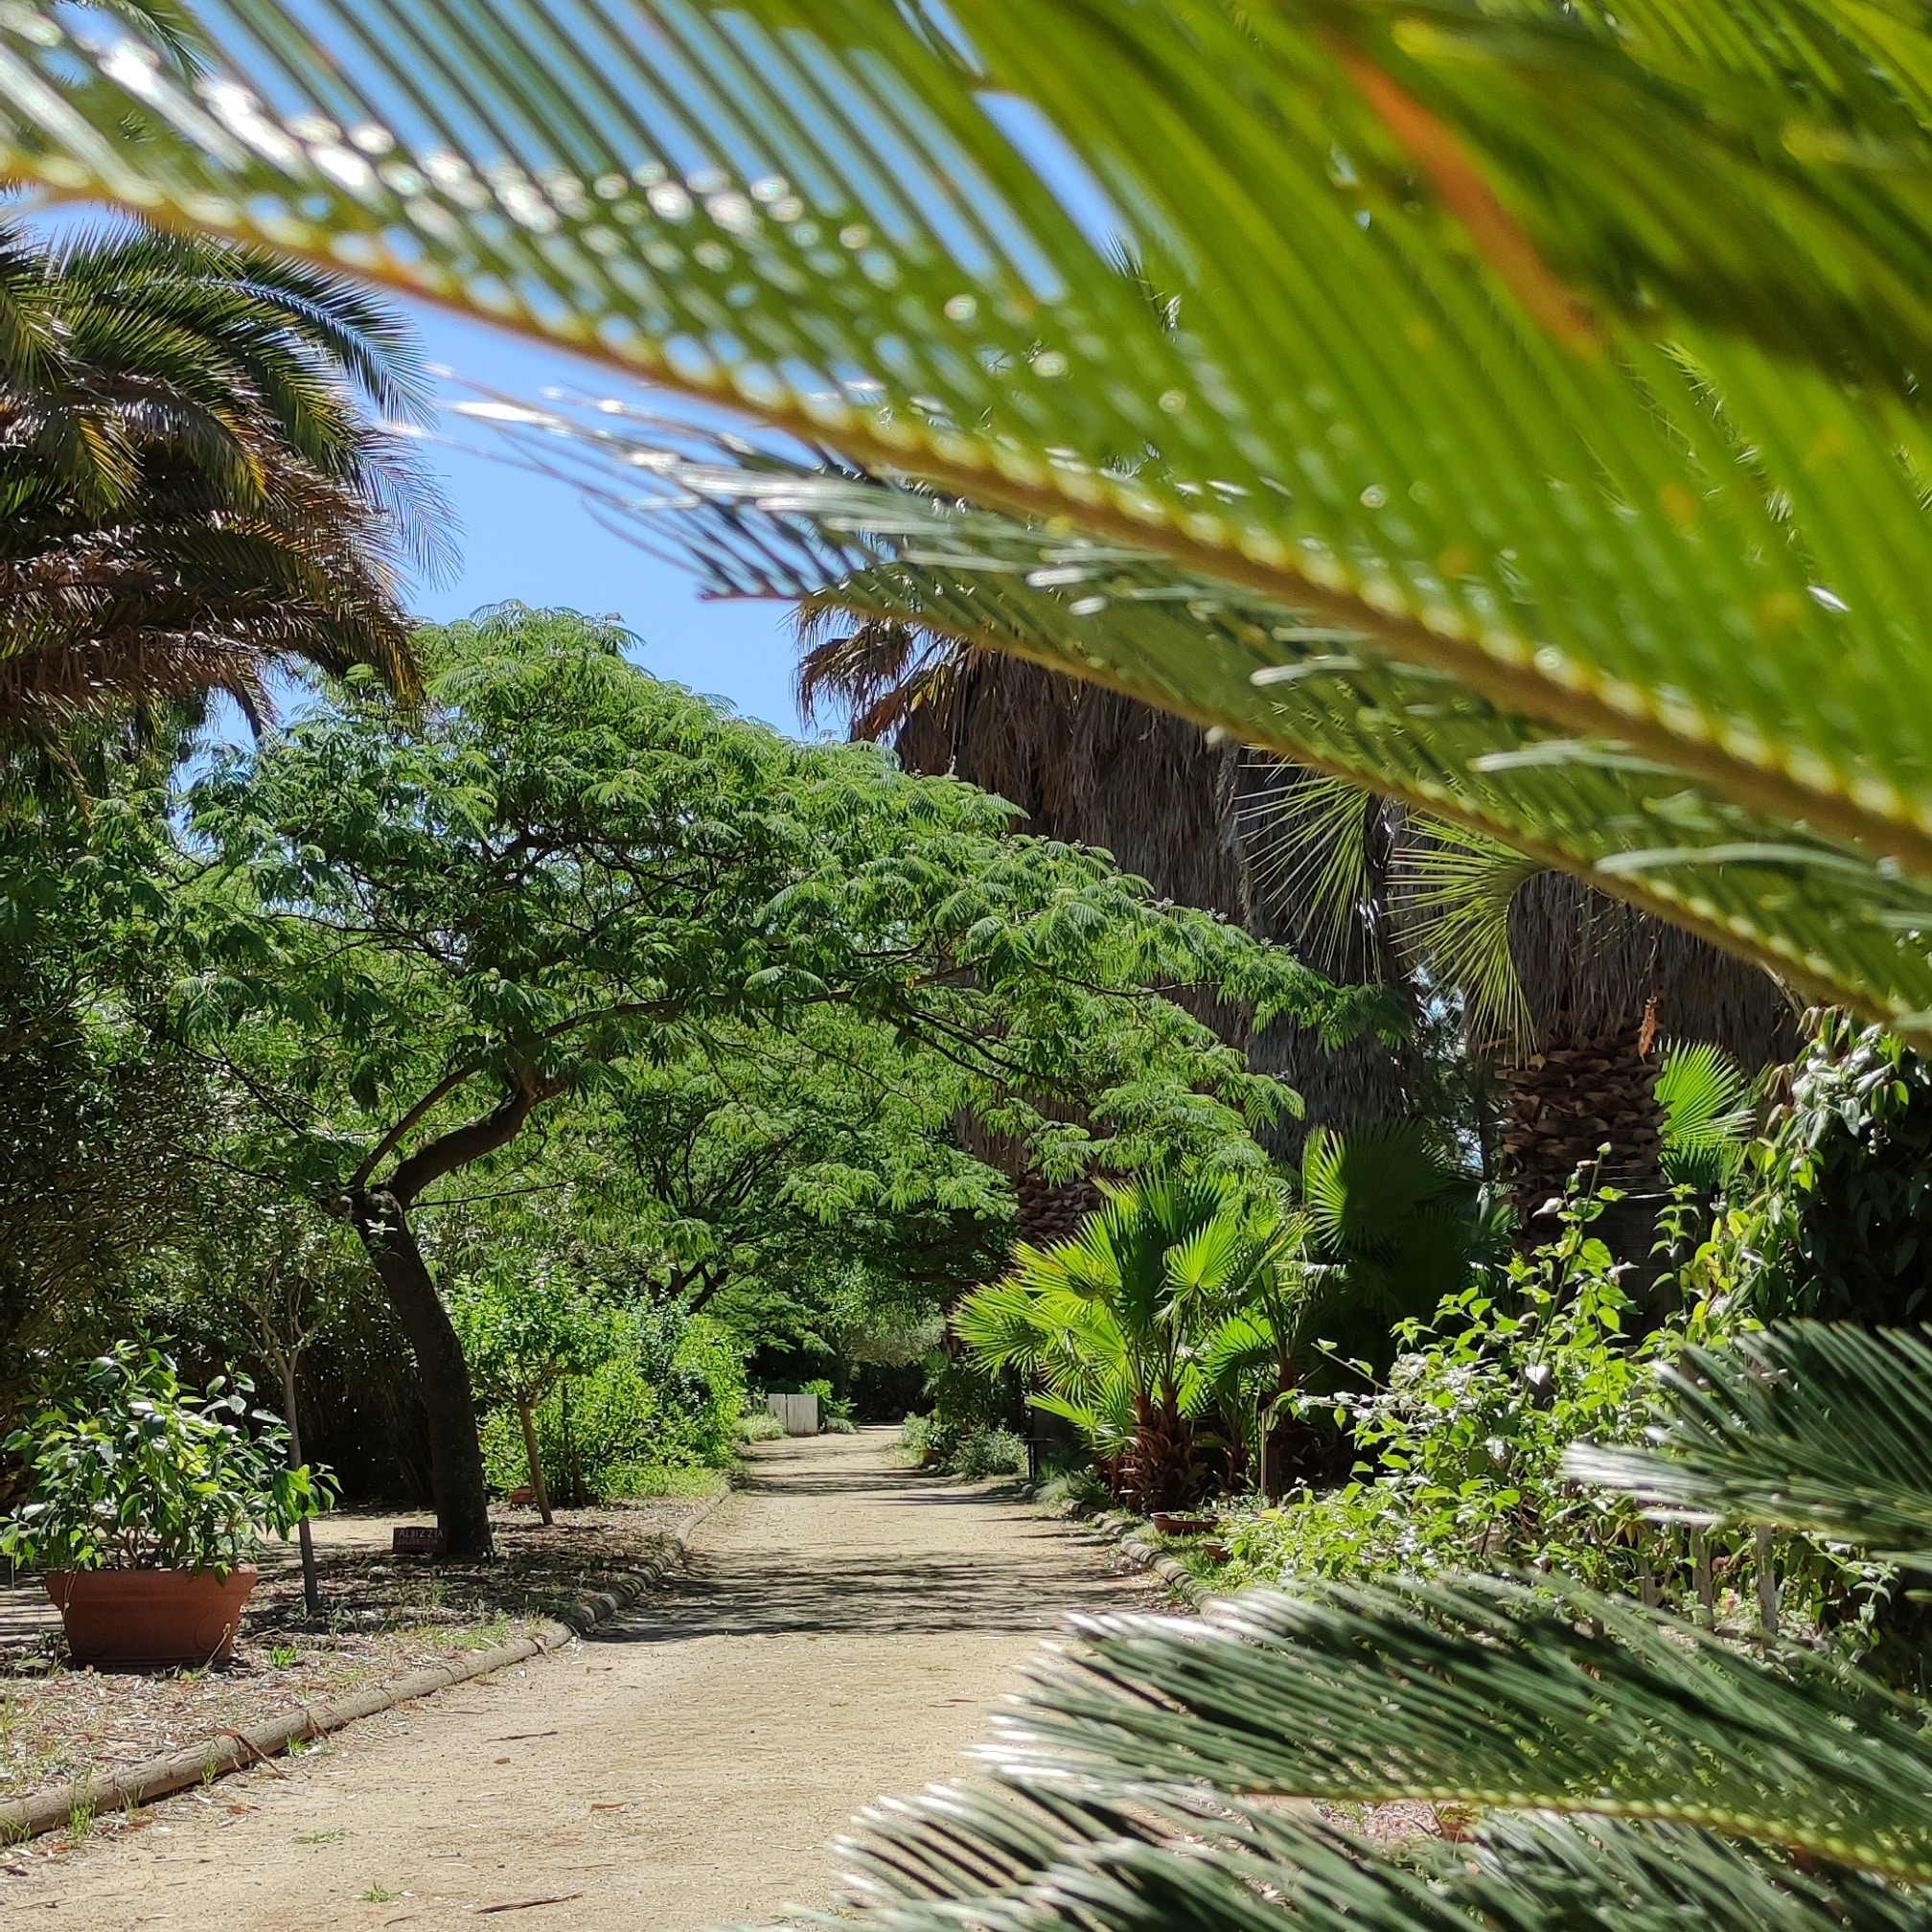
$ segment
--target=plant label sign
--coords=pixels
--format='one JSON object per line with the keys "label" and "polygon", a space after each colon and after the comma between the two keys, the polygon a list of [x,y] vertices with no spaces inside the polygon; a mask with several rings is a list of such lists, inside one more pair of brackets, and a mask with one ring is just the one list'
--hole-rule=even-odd
{"label": "plant label sign", "polygon": [[392,1554],[400,1556],[441,1556],[447,1552],[447,1534],[441,1528],[431,1525],[407,1525],[392,1527]]}

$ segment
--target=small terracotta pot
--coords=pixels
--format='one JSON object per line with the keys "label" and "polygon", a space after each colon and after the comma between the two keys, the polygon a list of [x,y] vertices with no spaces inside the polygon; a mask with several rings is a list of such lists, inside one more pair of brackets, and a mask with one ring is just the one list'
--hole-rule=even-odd
{"label": "small terracotta pot", "polygon": [[122,1570],[49,1573],[44,1579],[48,1594],[61,1613],[72,1660],[78,1665],[137,1667],[180,1664],[199,1666],[230,1662],[243,1606],[257,1584],[258,1572],[242,1566],[221,1578],[210,1570]]}
{"label": "small terracotta pot", "polygon": [[1156,1511],[1151,1513],[1150,1521],[1159,1535],[1174,1537],[1188,1537],[1206,1534],[1218,1527],[1216,1518],[1188,1513]]}

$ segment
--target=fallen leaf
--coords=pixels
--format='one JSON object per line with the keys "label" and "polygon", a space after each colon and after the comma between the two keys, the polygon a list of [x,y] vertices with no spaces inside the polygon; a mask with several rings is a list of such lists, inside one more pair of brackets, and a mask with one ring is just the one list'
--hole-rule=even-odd
{"label": "fallen leaf", "polygon": [[592,1803],[589,1807],[591,1811],[620,1811],[628,1807],[627,1803]]}

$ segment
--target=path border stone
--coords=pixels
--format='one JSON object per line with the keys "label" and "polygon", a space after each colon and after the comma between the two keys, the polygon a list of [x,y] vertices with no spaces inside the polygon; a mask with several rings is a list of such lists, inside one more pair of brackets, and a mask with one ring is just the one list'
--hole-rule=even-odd
{"label": "path border stone", "polygon": [[0,1805],[0,1846],[21,1843],[68,1824],[78,1812],[92,1816],[131,1808],[271,1759],[295,1742],[313,1739],[387,1710],[491,1673],[579,1640],[620,1614],[687,1563],[689,1538],[733,1492],[727,1484],[666,1538],[677,1557],[650,1555],[610,1589],[579,1600],[533,1633],[454,1662],[423,1669],[338,1699],[297,1706],[242,1730],[224,1731],[186,1748],[112,1773],[79,1781]]}
{"label": "path border stone", "polygon": [[1199,1610],[1208,1594],[1200,1580],[1174,1556],[1144,1541],[1144,1524],[1137,1519],[1109,1510],[1091,1520],[1137,1567],[1153,1575],[1166,1586],[1170,1594],[1189,1609]]}

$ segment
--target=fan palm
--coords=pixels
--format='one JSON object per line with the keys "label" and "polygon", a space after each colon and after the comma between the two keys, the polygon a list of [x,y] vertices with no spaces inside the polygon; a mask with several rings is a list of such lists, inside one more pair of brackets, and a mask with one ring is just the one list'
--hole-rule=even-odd
{"label": "fan palm", "polygon": [[411,548],[436,544],[424,511],[434,501],[398,443],[362,420],[356,399],[396,415],[424,407],[422,378],[401,326],[369,297],[334,277],[242,248],[132,228],[41,243],[18,227],[0,228],[0,496],[10,511],[0,540],[0,732],[46,737],[77,715],[129,703],[163,703],[223,689],[259,711],[274,668],[300,659],[337,674],[365,665],[401,689],[413,684],[406,617],[398,601],[398,567]]}
{"label": "fan palm", "polygon": [[1257,1216],[1231,1177],[1147,1176],[1129,1185],[1102,1184],[1103,1202],[1075,1237],[1045,1251],[1023,1243],[1012,1276],[968,1296],[953,1318],[955,1333],[986,1368],[1015,1369],[1039,1388],[1032,1404],[1075,1424],[1118,1495],[1144,1509],[1175,1509],[1196,1501],[1210,1475],[1199,1424],[1226,1396],[1237,1436],[1245,1409],[1236,1389],[1250,1357],[1272,1356],[1276,1337],[1267,1322],[1269,1277],[1293,1246],[1293,1231],[1275,1217]]}

